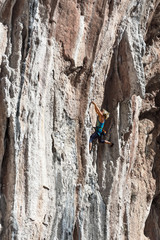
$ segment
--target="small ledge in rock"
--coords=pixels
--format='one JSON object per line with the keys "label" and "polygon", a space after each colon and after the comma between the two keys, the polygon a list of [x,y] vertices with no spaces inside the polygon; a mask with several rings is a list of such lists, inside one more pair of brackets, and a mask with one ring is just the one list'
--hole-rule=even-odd
{"label": "small ledge in rock", "polygon": [[48,187],[44,185],[43,184],[43,188],[49,191],[50,190],[49,187]]}
{"label": "small ledge in rock", "polygon": [[43,222],[41,223],[47,227],[49,225],[47,223]]}

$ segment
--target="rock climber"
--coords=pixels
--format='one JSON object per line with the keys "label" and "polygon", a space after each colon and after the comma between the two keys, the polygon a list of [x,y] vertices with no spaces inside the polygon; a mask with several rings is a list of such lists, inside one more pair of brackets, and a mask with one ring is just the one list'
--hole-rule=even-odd
{"label": "rock climber", "polygon": [[99,142],[102,143],[109,144],[111,148],[114,144],[113,143],[106,140],[104,140],[103,141],[102,136],[106,134],[106,131],[104,130],[103,129],[105,121],[106,120],[109,118],[109,114],[104,108],[101,112],[100,110],[97,106],[95,102],[93,101],[90,103],[93,104],[95,106],[95,110],[98,115],[97,118],[96,126],[95,131],[90,137],[89,144],[89,152],[91,153],[92,148],[92,144],[93,140],[98,138]]}

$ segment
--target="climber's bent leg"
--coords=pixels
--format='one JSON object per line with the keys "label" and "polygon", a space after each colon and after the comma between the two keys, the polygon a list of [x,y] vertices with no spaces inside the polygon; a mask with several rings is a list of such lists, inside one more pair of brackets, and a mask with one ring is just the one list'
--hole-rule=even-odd
{"label": "climber's bent leg", "polygon": [[106,144],[109,144],[110,146],[111,147],[115,144],[106,140],[104,140],[105,145]]}
{"label": "climber's bent leg", "polygon": [[95,132],[90,136],[89,145],[89,152],[91,152],[92,148],[92,144],[93,140],[98,138],[100,136]]}
{"label": "climber's bent leg", "polygon": [[113,144],[113,143],[106,140],[101,139],[101,138],[100,136],[99,141],[100,143],[104,143],[110,145],[112,148]]}
{"label": "climber's bent leg", "polygon": [[104,143],[106,144],[110,144],[112,143],[106,140],[104,140]]}

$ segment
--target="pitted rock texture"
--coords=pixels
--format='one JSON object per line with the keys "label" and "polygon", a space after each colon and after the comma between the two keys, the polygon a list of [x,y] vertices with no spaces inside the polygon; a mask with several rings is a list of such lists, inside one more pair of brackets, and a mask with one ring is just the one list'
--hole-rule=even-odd
{"label": "pitted rock texture", "polygon": [[[124,240],[160,240],[160,188],[159,184],[160,168],[159,160],[160,152],[160,50],[160,29],[159,25],[160,1],[156,0],[121,0],[86,0],[52,0],[0,0],[0,105],[0,166],[1,170],[0,187],[0,239],[7,240],[11,239],[24,240]],[[89,137],[93,133],[96,119],[94,108],[90,104],[92,100],[110,112],[110,118],[106,121],[107,139],[115,143],[113,147],[95,142],[91,154],[89,154]]]}

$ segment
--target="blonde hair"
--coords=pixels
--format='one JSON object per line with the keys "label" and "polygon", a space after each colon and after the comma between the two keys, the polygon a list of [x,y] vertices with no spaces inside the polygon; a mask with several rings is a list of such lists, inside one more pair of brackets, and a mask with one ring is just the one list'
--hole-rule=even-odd
{"label": "blonde hair", "polygon": [[110,114],[111,113],[107,112],[104,108],[103,111],[103,117],[104,115],[105,119],[108,119]]}

